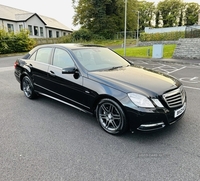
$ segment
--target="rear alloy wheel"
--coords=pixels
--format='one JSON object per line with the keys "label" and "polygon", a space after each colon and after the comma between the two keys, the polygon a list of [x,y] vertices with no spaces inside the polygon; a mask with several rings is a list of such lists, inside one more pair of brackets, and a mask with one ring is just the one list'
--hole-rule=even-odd
{"label": "rear alloy wheel", "polygon": [[28,76],[24,76],[22,80],[22,88],[24,93],[27,98],[31,99],[35,98],[35,94],[33,84],[29,77]]}
{"label": "rear alloy wheel", "polygon": [[99,123],[102,128],[107,132],[114,135],[121,134],[126,131],[127,125],[126,119],[123,111],[119,104],[112,100],[107,98],[100,101],[97,107],[96,116]]}

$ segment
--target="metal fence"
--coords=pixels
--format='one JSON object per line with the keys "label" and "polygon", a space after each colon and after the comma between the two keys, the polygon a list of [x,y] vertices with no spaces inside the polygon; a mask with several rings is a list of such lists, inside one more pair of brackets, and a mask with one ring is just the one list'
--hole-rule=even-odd
{"label": "metal fence", "polygon": [[[137,35],[137,31],[126,31],[126,34],[127,38],[136,39]],[[114,38],[119,39],[123,39],[124,37],[124,31],[120,31],[122,32],[117,32],[116,35],[116,37]]]}
{"label": "metal fence", "polygon": [[200,38],[200,29],[195,28],[190,26],[188,26],[187,28],[186,26],[185,34],[185,38]]}

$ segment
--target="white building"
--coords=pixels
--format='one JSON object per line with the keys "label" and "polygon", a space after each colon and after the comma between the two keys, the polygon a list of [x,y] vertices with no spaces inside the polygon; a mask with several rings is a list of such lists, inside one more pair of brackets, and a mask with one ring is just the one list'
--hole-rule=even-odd
{"label": "white building", "polygon": [[31,39],[32,38],[54,38],[64,36],[68,34],[72,33],[72,30],[56,20],[52,18],[25,11],[3,5],[0,4],[0,29],[4,29],[8,31],[18,32],[23,29],[25,29],[29,30]]}

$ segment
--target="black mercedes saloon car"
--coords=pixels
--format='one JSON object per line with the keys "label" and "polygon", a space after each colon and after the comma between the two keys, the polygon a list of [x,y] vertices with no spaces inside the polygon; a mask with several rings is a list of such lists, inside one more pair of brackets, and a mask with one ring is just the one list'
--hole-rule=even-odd
{"label": "black mercedes saloon car", "polygon": [[123,133],[128,129],[132,131],[138,130],[145,131],[149,131],[163,128],[174,123],[182,117],[186,109],[186,93],[181,83],[174,77],[140,67],[135,66],[127,60],[108,48],[94,45],[68,44],[50,44],[37,46],[33,49],[21,59],[16,60],[14,73],[17,80],[20,84],[20,88],[24,93],[27,98],[32,99],[39,95],[43,95],[61,102],[83,111],[94,115],[102,128],[107,132],[114,135]]}

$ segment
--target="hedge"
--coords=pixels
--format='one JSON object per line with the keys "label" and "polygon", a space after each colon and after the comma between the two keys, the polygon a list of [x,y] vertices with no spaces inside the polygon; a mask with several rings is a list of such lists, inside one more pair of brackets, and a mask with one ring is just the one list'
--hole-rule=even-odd
{"label": "hedge", "polygon": [[183,31],[179,32],[181,31],[176,31],[178,32],[161,33],[141,33],[140,36],[140,41],[164,41],[179,40],[181,38],[185,38],[185,32]]}
{"label": "hedge", "polygon": [[29,34],[28,31],[24,30],[21,31],[17,33],[11,32],[7,32],[7,31],[3,29],[1,30],[0,31],[0,54],[14,53],[21,52],[26,52],[30,50],[34,47],[36,43],[34,39],[29,38]]}

